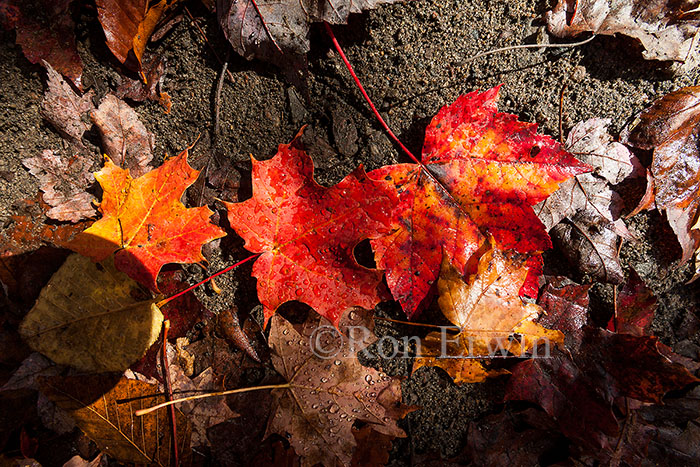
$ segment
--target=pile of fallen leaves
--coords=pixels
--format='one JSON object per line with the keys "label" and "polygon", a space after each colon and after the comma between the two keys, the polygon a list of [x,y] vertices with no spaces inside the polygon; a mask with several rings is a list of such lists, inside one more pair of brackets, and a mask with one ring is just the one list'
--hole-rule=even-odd
{"label": "pile of fallen leaves", "polygon": [[[500,411],[472,423],[464,452],[454,461],[488,465],[535,464],[554,451],[586,463],[644,465],[671,458],[676,463],[698,463],[698,361],[678,355],[650,333],[657,299],[633,270],[625,270],[618,255],[622,241],[637,241],[621,216],[651,209],[661,210],[683,249],[677,267],[691,260],[700,247],[698,129],[700,88],[685,88],[658,99],[626,128],[617,142],[607,131],[609,121],[598,118],[576,124],[563,145],[496,107],[499,88],[472,92],[443,107],[427,126],[421,158],[365,172],[362,165],[331,188],[314,181],[314,165],[299,135],[267,160],[252,159],[252,198],[237,200],[237,180],[195,170],[187,163],[188,148],[154,168],[154,139],[127,101],[156,100],[169,110],[170,98],[160,87],[165,63],[147,52],[148,38],[168,28],[178,9],[178,1],[95,1],[109,49],[123,66],[138,75],[95,103],[92,91],[83,92],[69,1],[2,2],[3,22],[14,28],[28,60],[45,64],[48,78],[41,114],[64,137],[67,150],[48,149],[22,162],[40,183],[41,197],[26,203],[48,219],[16,215],[1,233],[0,275],[9,312],[1,315],[4,357],[0,383],[0,444],[3,461],[33,457],[49,432],[61,436],[82,432],[79,456],[66,465],[106,465],[108,458],[125,463],[166,465],[198,463],[208,451],[222,464],[384,465],[395,437],[406,437],[404,415],[421,408],[402,404],[401,379],[360,363],[380,343],[374,332],[374,308],[382,301],[396,300],[410,322],[425,324],[428,331],[405,336],[414,372],[425,366],[442,368],[458,385],[502,377],[506,388]],[[239,54],[279,61],[302,78],[310,22],[343,22],[361,7],[349,1],[329,10],[323,2],[250,2],[218,2],[219,24]],[[215,316],[189,291],[186,270],[172,264],[205,264],[202,247],[222,248],[221,237],[236,235],[245,241],[262,311],[257,315],[234,305]],[[579,34],[597,2],[578,2],[573,15],[562,1],[548,17],[553,34]],[[603,327],[588,314],[588,290],[594,282],[615,284],[617,296]],[[566,257],[574,278],[545,275],[543,253],[554,246]],[[228,397],[196,398],[141,415],[136,412],[169,399],[227,390]],[[210,205],[184,205],[182,196],[199,179],[207,188]],[[94,126],[101,137],[102,159],[85,146],[82,136]],[[375,268],[359,265],[354,248],[368,239]],[[311,307],[305,317],[277,313],[282,305],[295,300]],[[654,29],[684,18],[683,31],[696,26],[688,12],[655,20]],[[425,322],[425,309],[436,302],[446,320]],[[652,58],[681,62],[686,58],[656,49]],[[26,277],[40,277],[41,291],[25,288]],[[646,193],[636,200],[629,185],[646,186]],[[592,31],[601,35],[621,32],[602,25]],[[636,36],[651,56],[646,34]],[[360,2],[362,9],[389,1]],[[664,405],[664,396],[672,390],[677,396]]]}

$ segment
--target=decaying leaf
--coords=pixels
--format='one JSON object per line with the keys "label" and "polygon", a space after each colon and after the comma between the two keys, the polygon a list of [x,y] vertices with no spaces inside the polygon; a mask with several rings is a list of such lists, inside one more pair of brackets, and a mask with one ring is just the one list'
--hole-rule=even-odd
{"label": "decaying leaf", "polygon": [[115,95],[121,99],[130,99],[137,102],[141,102],[148,100],[159,102],[168,114],[172,105],[170,96],[163,90],[166,68],[166,58],[160,55],[150,54],[145,53],[142,59],[142,72],[145,77],[145,82],[140,79],[132,79],[127,76],[122,76],[122,82],[115,91]]}
{"label": "decaying leaf", "polygon": [[[303,460],[302,464],[310,466],[320,462],[326,465],[349,465],[356,445],[352,430],[355,420],[365,422],[377,432],[394,437],[406,437],[395,421],[412,410],[401,404],[401,391],[399,381],[375,370],[361,365],[355,353],[374,339],[373,334],[351,335],[352,340],[332,332],[318,333],[319,329],[332,330],[331,322],[313,313],[299,330],[279,315],[273,316],[269,341],[273,352],[272,361],[276,369],[291,386],[287,389],[275,389],[272,394],[276,399],[266,433],[288,434],[290,443]],[[347,326],[358,326],[371,333],[367,316],[358,310],[347,313],[340,325],[340,330],[347,330]]]}
{"label": "decaying leaf", "polygon": [[[617,251],[618,237],[630,239],[631,235],[620,217],[623,201],[610,185],[619,183],[628,177],[640,175],[641,165],[635,156],[621,144],[613,142],[606,128],[611,123],[609,119],[594,118],[577,124],[569,133],[565,148],[576,155],[578,159],[595,167],[595,173],[581,174],[561,184],[560,188],[544,201],[535,206],[535,212],[551,233],[554,240],[572,263],[577,265],[582,272],[587,273],[604,282],[622,283],[624,276]],[[569,220],[560,224],[565,219]]]}
{"label": "decaying leaf", "polygon": [[48,76],[47,84],[48,88],[43,97],[41,104],[41,115],[53,125],[71,143],[79,148],[83,148],[82,137],[85,131],[92,125],[83,117],[96,108],[92,102],[93,90],[89,91],[82,96],[78,96],[73,90],[53,68],[50,64],[45,63]]}
{"label": "decaying leaf", "polygon": [[51,207],[46,213],[47,217],[61,221],[77,222],[94,216],[96,212],[92,204],[94,197],[85,191],[94,181],[94,175],[90,170],[94,162],[91,158],[79,153],[69,157],[62,157],[51,150],[44,150],[42,155],[22,160],[24,166],[30,169],[30,173],[39,179],[44,201]]}
{"label": "decaying leaf", "polygon": [[679,62],[685,71],[697,65],[696,46],[696,36],[699,30],[698,2],[694,0],[655,0],[559,0],[555,8],[546,15],[549,31],[557,37],[575,36],[584,32],[605,35],[621,34],[638,40],[644,49],[643,55],[645,59]]}
{"label": "decaying leaf", "polygon": [[546,283],[536,303],[547,312],[537,320],[538,324],[553,329],[557,329],[564,334],[566,347],[573,351],[580,346],[583,333],[583,329],[588,323],[589,290],[592,284],[580,285],[574,283],[566,278],[549,276]]}
{"label": "decaying leaf", "polygon": [[630,269],[628,279],[619,292],[617,296],[617,315],[612,317],[608,325],[608,329],[615,332],[629,334],[636,336],[649,335],[657,304],[657,299],[652,292],[645,284],[634,269]]}
{"label": "decaying leaf", "polygon": [[[458,336],[448,336],[443,332],[435,332],[428,335],[421,344],[421,356],[414,360],[413,372],[423,366],[436,366],[442,368],[458,383],[483,381],[486,377],[499,375],[503,372],[486,370],[477,358],[501,357],[510,354],[522,357],[542,343],[548,348],[554,344],[563,344],[564,336],[561,332],[549,330],[533,322],[543,311],[538,305],[524,302],[518,293],[528,274],[525,257],[492,249],[482,255],[477,272],[465,282],[457,270],[444,259],[438,283],[439,297],[438,302],[443,313],[448,320],[457,326],[459,332]],[[521,340],[511,339],[515,334],[520,335]]]}
{"label": "decaying leaf", "polygon": [[33,64],[46,62],[60,73],[72,81],[78,89],[82,89],[81,81],[83,68],[83,64],[76,47],[75,28],[70,7],[73,0],[10,0],[10,4],[18,13],[15,25],[17,35],[15,40],[21,47],[26,58]]}
{"label": "decaying leaf", "polygon": [[304,55],[310,50],[309,31],[311,23],[324,21],[334,24],[344,24],[351,13],[360,13],[364,10],[373,8],[381,4],[392,3],[396,0],[269,0],[221,0],[217,6],[217,15],[224,34],[238,53],[247,59],[256,58],[269,61],[278,61],[287,59],[286,55]]}
{"label": "decaying leaf", "polygon": [[157,276],[162,266],[168,263],[193,263],[204,260],[201,251],[202,244],[225,235],[223,231],[208,220],[212,213],[208,207],[186,208],[180,200],[186,188],[195,181],[199,172],[191,168],[187,162],[188,151],[184,150],[181,154],[166,161],[159,167],[134,180],[130,175],[129,171],[119,168],[108,157],[102,170],[94,175],[104,191],[100,209],[103,217],[71,241],[67,247],[96,261],[102,261],[115,252],[114,264],[118,269],[152,290],[157,291]]}
{"label": "decaying leaf", "polygon": [[369,179],[361,166],[332,188],[321,187],[313,178],[313,162],[303,149],[299,135],[288,145],[280,145],[276,156],[266,161],[252,160],[253,198],[240,203],[226,203],[230,225],[246,241],[245,246],[249,251],[262,254],[255,262],[252,274],[258,281],[258,297],[263,305],[266,323],[280,305],[290,300],[299,300],[309,305],[336,325],[342,313],[355,305],[370,310],[380,301],[385,289],[381,282],[382,272],[360,266],[355,259],[352,249],[362,240],[388,234],[391,228],[392,210],[397,201],[388,183]]}
{"label": "decaying leaf", "polygon": [[[158,387],[145,382],[107,374],[45,378],[42,382],[41,390],[60,407],[68,412],[87,436],[95,442],[100,450],[119,462],[154,465],[166,467],[174,465],[171,429],[168,414],[168,409],[164,408],[140,417],[134,415],[135,411],[165,401],[164,395],[159,395]],[[176,408],[177,442],[182,465],[187,465],[191,456],[190,444],[191,430],[187,418]]]}
{"label": "decaying leaf", "polygon": [[148,298],[140,287],[126,276],[115,269],[111,259],[97,265],[84,257],[76,254],[69,256],[42,291],[39,298],[20,326],[20,333],[33,349],[47,356],[57,363],[73,366],[86,372],[113,371],[122,371],[142,356],[158,337],[163,319],[161,312],[152,300]]}
{"label": "decaying leaf", "polygon": [[698,149],[700,137],[700,86],[682,88],[657,100],[636,119],[621,135],[622,141],[637,148],[654,151],[651,172],[654,183],[647,185],[653,190],[653,197],[657,208],[665,210],[669,223],[676,234],[683,251],[682,262],[689,260],[700,244],[700,231],[691,229],[695,223],[700,203],[700,153]]}
{"label": "decaying leaf", "polygon": [[102,25],[108,46],[117,59],[132,70],[140,71],[142,65],[141,61],[148,41],[156,26],[167,9],[175,1],[161,0],[152,3],[147,0],[96,0],[99,21]]}
{"label": "decaying leaf", "polygon": [[102,138],[103,148],[104,153],[109,157],[114,164],[123,169],[128,169],[132,177],[139,177],[150,170],[149,164],[153,157],[152,151],[155,143],[155,139],[152,133],[148,131],[139,119],[137,114],[129,105],[112,94],[108,94],[102,101],[99,107],[90,113],[91,118],[99,130]]}
{"label": "decaying leaf", "polygon": [[482,92],[473,92],[458,98],[453,104],[442,108],[427,127],[422,158],[423,165],[400,164],[383,167],[368,173],[373,179],[392,181],[400,200],[396,209],[398,222],[392,235],[371,241],[378,268],[386,270],[387,281],[395,299],[399,301],[409,318],[416,316],[420,305],[437,279],[444,253],[461,274],[467,274],[467,263],[484,242],[487,234],[493,237],[497,248],[532,255],[551,247],[549,236],[531,206],[546,199],[565,179],[590,170],[588,166],[578,161],[551,138],[536,133],[536,124],[519,122],[516,116],[497,112],[496,100],[499,91],[498,87]]}

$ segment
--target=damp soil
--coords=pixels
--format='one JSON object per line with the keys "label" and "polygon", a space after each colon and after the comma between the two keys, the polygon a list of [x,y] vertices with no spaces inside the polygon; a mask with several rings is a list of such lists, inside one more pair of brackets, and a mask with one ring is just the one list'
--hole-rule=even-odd
{"label": "damp soil", "polygon": [[[613,135],[656,98],[681,87],[698,84],[700,70],[673,77],[662,64],[642,60],[638,45],[624,38],[600,37],[583,46],[572,48],[538,48],[504,52],[470,61],[479,52],[505,46],[550,42],[541,19],[548,1],[423,0],[385,6],[351,19],[348,25],[333,28],[367,91],[392,129],[414,154],[419,154],[426,126],[434,114],[461,94],[502,84],[499,110],[517,114],[521,120],[537,122],[541,131],[559,139],[560,93],[565,86],[561,116],[564,133],[577,122],[593,117],[610,118]],[[305,140],[316,165],[315,175],[320,184],[334,185],[361,163],[368,170],[387,164],[409,161],[382,131],[320,26],[312,29],[307,88],[292,87],[274,66],[245,60],[230,52],[213,16],[197,3],[189,5],[204,36],[186,15],[166,36],[149,47],[168,61],[164,88],[172,98],[172,111],[166,114],[157,103],[134,104],[144,124],[155,135],[157,159],[176,154],[196,141],[190,159],[192,165],[201,170],[210,158],[231,161],[241,178],[239,200],[250,197],[250,156],[266,160],[305,126]],[[374,358],[365,362],[404,378],[404,402],[422,407],[401,422],[409,437],[393,442],[392,465],[407,465],[427,453],[452,458],[464,448],[469,423],[499,409],[503,390],[503,380],[457,386],[440,370],[425,367],[410,377],[410,360]],[[4,32],[0,46],[0,226],[6,226],[24,199],[36,198],[39,185],[20,162],[47,149],[66,151],[61,138],[39,115],[39,103],[46,84],[43,68],[29,64],[14,41],[14,33]],[[689,266],[675,267],[676,240],[657,212],[637,214],[627,222],[639,241],[625,242],[621,254],[624,267],[636,269],[660,300],[653,333],[681,354],[697,359],[700,341],[697,322],[698,286],[685,283],[693,275]],[[86,65],[84,83],[96,91],[96,100],[120,84],[120,72],[106,45],[93,11],[86,11],[79,20],[79,52]],[[215,294],[209,286],[196,292],[213,313],[232,306],[256,316],[260,311],[249,264],[215,280],[222,294]],[[205,248],[210,271],[216,271],[247,255],[240,240],[232,235]],[[592,316],[603,325],[612,312],[613,286],[597,285],[592,289]],[[228,60],[229,76],[225,79],[220,102],[220,133],[216,141],[213,134],[214,96],[223,60]],[[563,273],[584,281],[568,266],[559,251],[547,253],[547,272]],[[400,319],[402,314],[395,303],[380,304],[377,315]],[[410,330],[385,323],[378,325],[377,334],[402,335]],[[199,265],[186,268],[193,281],[203,275]],[[89,133],[85,137],[97,153],[98,135]],[[288,303],[281,312],[292,313],[304,306]],[[425,313],[435,316],[434,306]]]}

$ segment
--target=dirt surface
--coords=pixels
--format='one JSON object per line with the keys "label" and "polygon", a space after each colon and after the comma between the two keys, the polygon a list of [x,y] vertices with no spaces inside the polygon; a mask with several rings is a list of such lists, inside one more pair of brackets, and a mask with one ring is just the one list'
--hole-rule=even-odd
{"label": "dirt surface", "polygon": [[[661,64],[643,61],[638,46],[623,38],[600,37],[581,47],[514,50],[469,61],[478,52],[510,45],[549,42],[541,17],[548,6],[546,1],[422,0],[382,7],[333,29],[368,92],[394,132],[417,155],[420,151],[425,127],[437,110],[467,92],[503,84],[499,109],[519,115],[521,120],[539,122],[541,131],[558,138],[559,93],[566,84],[563,117],[564,132],[580,121],[593,117],[612,118],[612,131],[615,135],[627,121],[657,97],[684,86],[698,84],[700,70],[672,78]],[[156,158],[176,154],[199,138],[190,160],[197,169],[205,166],[209,157],[230,159],[241,174],[240,200],[250,197],[250,154],[262,160],[274,154],[278,144],[287,143],[306,124],[309,150],[315,161],[317,181],[328,186],[339,181],[360,163],[370,170],[386,164],[409,161],[381,130],[321,28],[312,29],[308,90],[293,88],[273,66],[244,60],[229,50],[212,14],[197,4],[189,5],[206,36],[207,42],[187,16],[151,49],[167,58],[165,89],[173,99],[172,111],[167,115],[156,102],[135,106],[147,128],[156,135]],[[22,159],[40,154],[43,149],[65,150],[61,139],[39,115],[39,102],[45,86],[45,70],[28,63],[14,42],[14,33],[3,33],[0,49],[0,226],[5,226],[20,200],[37,197],[38,183],[21,164]],[[462,450],[469,423],[497,408],[503,388],[499,379],[484,384],[455,386],[442,371],[425,367],[404,382],[404,402],[423,407],[401,423],[410,437],[394,442],[392,464],[405,466],[422,453],[435,452],[450,458]],[[622,249],[623,266],[635,268],[659,298],[660,305],[653,332],[682,355],[697,358],[700,335],[682,326],[697,314],[698,286],[685,284],[692,274],[690,268],[673,269],[674,236],[662,227],[663,220],[656,212],[637,215],[628,224],[640,241],[626,243]],[[79,22],[79,49],[86,66],[84,83],[95,90],[98,100],[121,80],[93,12],[86,10]],[[197,294],[214,313],[234,304],[242,311],[260,312],[249,264],[216,280],[223,293],[219,296],[206,287]],[[240,240],[232,236],[207,248],[211,271],[216,271],[247,255]],[[221,128],[217,149],[213,145],[214,96],[221,63],[227,56],[232,79],[226,78],[220,102]],[[592,315],[602,323],[612,312],[612,286],[594,287]],[[410,361],[381,361],[377,358],[367,363],[382,366],[391,375],[410,376]],[[547,254],[547,269],[568,273],[578,279],[555,250]],[[382,304],[377,315],[402,318],[395,304]],[[407,329],[382,324],[378,333],[408,333]],[[200,266],[187,267],[193,281],[203,275]],[[98,134],[88,134],[98,163]],[[284,313],[296,306],[286,304]]]}

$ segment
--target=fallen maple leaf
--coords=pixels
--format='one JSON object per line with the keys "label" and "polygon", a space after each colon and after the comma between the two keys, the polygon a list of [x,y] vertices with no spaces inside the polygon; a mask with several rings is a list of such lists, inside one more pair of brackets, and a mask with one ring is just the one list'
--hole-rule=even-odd
{"label": "fallen maple leaf", "polygon": [[163,315],[154,303],[137,284],[115,269],[110,260],[99,265],[91,262],[88,258],[74,254],[69,257],[44,288],[35,305],[25,317],[18,331],[30,346],[60,364],[70,365],[87,372],[111,371],[123,371],[142,356],[158,337],[163,319]]}
{"label": "fallen maple leaf", "polygon": [[649,335],[657,304],[657,300],[653,293],[646,285],[639,276],[634,269],[630,269],[628,279],[617,295],[616,311],[617,315],[612,317],[608,324],[608,330],[638,336]]}
{"label": "fallen maple leaf", "polygon": [[[147,0],[96,0],[98,17],[104,31],[108,46],[117,59],[132,70],[141,71],[142,65],[141,61],[148,41],[156,26],[167,9],[171,7],[168,0],[161,0],[152,3]],[[173,0],[173,4],[178,0]]]}
{"label": "fallen maple leaf", "polygon": [[240,203],[226,203],[230,225],[245,241],[246,250],[262,254],[255,262],[252,273],[258,280],[258,296],[264,307],[265,323],[280,305],[291,300],[303,301],[336,325],[343,312],[355,305],[370,310],[382,299],[384,287],[381,282],[382,272],[359,266],[354,257],[353,249],[360,241],[389,233],[391,226],[391,211],[397,200],[386,182],[369,179],[361,166],[335,186],[327,188],[316,183],[313,178],[313,162],[301,147],[301,131],[289,145],[280,145],[276,156],[267,161],[252,160],[253,198]]}
{"label": "fallen maple leaf", "polygon": [[84,146],[81,140],[84,133],[92,126],[82,118],[96,108],[92,101],[94,92],[90,90],[81,97],[70,87],[49,63],[44,63],[47,70],[48,79],[47,84],[48,88],[43,97],[41,104],[41,116],[46,119],[63,135],[67,138],[70,143],[82,149]]}
{"label": "fallen maple leaf", "polygon": [[239,54],[247,59],[257,58],[278,63],[286,63],[310,51],[309,32],[311,23],[324,21],[334,24],[344,24],[351,13],[360,13],[364,10],[373,8],[381,4],[393,3],[397,0],[301,0],[221,0],[217,6],[218,19],[225,36]]}
{"label": "fallen maple leaf", "polygon": [[[134,415],[135,411],[164,401],[165,397],[158,390],[158,386],[144,382],[108,374],[88,375],[44,378],[41,384],[41,391],[63,409],[69,412],[81,429],[104,452],[118,462],[154,465],[166,467],[173,465],[173,451],[171,430],[166,409],[162,409],[140,417]],[[177,424],[177,441],[182,465],[188,465],[191,458],[190,440],[191,436],[191,427],[186,418],[179,410],[175,409]]]}
{"label": "fallen maple leaf", "polygon": [[29,169],[31,174],[39,179],[44,201],[52,207],[46,213],[47,217],[61,221],[77,222],[95,215],[95,210],[92,204],[94,197],[85,191],[94,181],[94,176],[90,170],[93,165],[94,161],[80,153],[74,155],[70,157],[62,157],[50,150],[44,150],[42,155],[22,160],[22,164]]}
{"label": "fallen maple leaf", "polygon": [[606,129],[610,123],[609,119],[594,118],[576,125],[568,135],[565,149],[577,155],[578,159],[595,167],[596,173],[581,174],[565,182],[548,198],[534,207],[537,215],[551,233],[553,238],[572,263],[577,265],[582,272],[587,273],[604,282],[620,283],[625,279],[618,254],[618,236],[627,239],[632,238],[620,216],[623,201],[610,185],[620,183],[628,177],[637,176],[641,171],[641,165],[634,155],[621,144],[613,142]]}
{"label": "fallen maple leaf", "polygon": [[289,384],[290,388],[273,390],[272,394],[275,400],[266,433],[288,434],[289,441],[297,454],[303,457],[303,465],[310,466],[320,462],[326,465],[349,465],[357,444],[351,430],[356,421],[365,422],[379,433],[395,437],[406,437],[395,421],[414,409],[401,405],[400,381],[374,369],[362,366],[354,353],[375,340],[367,315],[359,311],[350,311],[343,319],[340,329],[346,331],[352,326],[369,332],[359,337],[353,334],[349,338],[329,333],[315,334],[316,330],[331,329],[329,320],[312,313],[299,330],[279,315],[273,316],[269,340],[272,350],[272,361],[276,369]]}
{"label": "fallen maple leaf", "polygon": [[589,290],[592,284],[582,285],[576,284],[564,277],[550,277],[546,278],[546,283],[536,303],[546,311],[536,322],[542,326],[560,331],[564,334],[566,347],[570,349],[577,349],[581,343],[583,327],[588,324]]}
{"label": "fallen maple leaf", "polygon": [[546,14],[548,30],[557,37],[575,36],[583,32],[605,35],[623,34],[639,41],[644,49],[643,56],[647,59],[680,62],[681,69],[688,70],[696,65],[697,61],[693,50],[695,46],[695,37],[699,30],[698,11],[698,3],[694,1],[659,0],[651,2],[647,0],[559,0],[558,4]]}
{"label": "fallen maple leaf", "polygon": [[101,133],[104,152],[116,165],[123,169],[128,169],[131,177],[139,177],[151,169],[148,165],[154,157],[152,153],[155,142],[153,134],[148,131],[139,119],[137,114],[129,105],[112,94],[108,94],[102,101],[97,109],[91,111],[90,116]]}
{"label": "fallen maple leaf", "polygon": [[[442,266],[438,287],[440,295],[438,302],[443,313],[448,320],[457,326],[460,333],[456,336],[448,336],[443,332],[430,333],[421,344],[420,355],[414,361],[413,372],[424,366],[436,366],[442,368],[458,383],[483,381],[486,377],[500,375],[503,371],[487,371],[476,358],[506,355],[510,353],[520,357],[544,341],[549,348],[551,344],[563,344],[564,334],[546,329],[532,321],[544,312],[538,305],[523,302],[519,292],[528,274],[525,257],[492,249],[482,255],[477,273],[469,277],[468,282],[464,282],[460,273],[445,260]],[[521,342],[510,338],[515,334],[521,334]]]}
{"label": "fallen maple leaf", "polygon": [[10,7],[17,13],[14,23],[16,31],[16,41],[21,47],[26,58],[33,64],[47,62],[60,73],[70,79],[78,89],[82,89],[81,81],[83,68],[83,64],[76,47],[75,28],[70,7],[73,0],[10,0]]}
{"label": "fallen maple leaf", "polygon": [[382,167],[369,173],[370,178],[391,181],[401,199],[396,209],[399,221],[393,234],[371,241],[378,267],[386,270],[387,281],[395,299],[399,301],[409,318],[415,317],[421,304],[437,278],[443,256],[462,274],[466,273],[467,262],[483,243],[487,234],[492,236],[497,248],[527,254],[540,252],[551,247],[551,242],[543,226],[530,207],[555,192],[560,183],[573,176],[590,170],[588,166],[578,161],[549,137],[536,134],[536,124],[519,122],[513,114],[497,113],[496,101],[499,91],[497,87],[484,92],[474,92],[460,97],[451,105],[442,108],[427,127],[422,159],[424,165],[400,164]]}
{"label": "fallen maple leaf", "polygon": [[653,159],[651,167],[653,182],[648,184],[648,190],[653,190],[653,195],[647,194],[646,204],[651,204],[652,197],[657,208],[665,211],[670,225],[676,234],[683,251],[682,262],[689,260],[700,245],[700,232],[693,228],[700,203],[700,153],[697,148],[700,135],[700,86],[682,88],[657,100],[636,119],[621,135],[622,142],[641,149],[653,150]]}
{"label": "fallen maple leaf", "polygon": [[78,235],[68,244],[68,248],[100,262],[115,252],[115,267],[154,291],[158,290],[156,280],[161,267],[168,263],[193,263],[204,260],[201,251],[202,244],[226,235],[221,229],[209,222],[212,212],[208,207],[186,208],[180,201],[185,189],[195,181],[199,172],[191,168],[187,162],[188,151],[186,150],[177,156],[166,161],[159,167],[133,180],[128,171],[117,167],[108,157],[102,170],[94,175],[104,192],[100,208],[103,217],[90,227]]}

